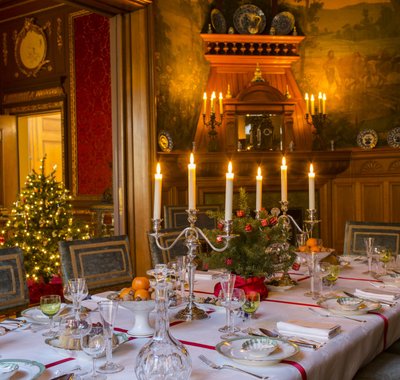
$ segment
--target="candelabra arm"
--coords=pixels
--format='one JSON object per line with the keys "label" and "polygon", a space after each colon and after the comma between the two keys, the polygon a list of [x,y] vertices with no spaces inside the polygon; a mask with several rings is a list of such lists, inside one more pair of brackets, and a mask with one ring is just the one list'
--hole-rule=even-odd
{"label": "candelabra arm", "polygon": [[226,241],[223,247],[219,248],[215,247],[203,232],[199,228],[198,231],[199,232],[201,236],[214,251],[218,252],[222,252],[226,250],[228,246],[229,242],[229,240],[234,236],[230,235],[222,235],[221,237],[226,240]]}
{"label": "candelabra arm", "polygon": [[295,226],[297,230],[301,233],[303,233],[306,231],[303,231],[292,216],[288,214],[286,214],[286,218],[287,216]]}
{"label": "candelabra arm", "polygon": [[154,236],[157,247],[162,250],[169,250],[173,248],[178,242],[180,239],[186,232],[190,227],[188,227],[181,231],[181,232],[171,244],[172,245],[166,246],[162,246],[159,241],[159,237],[160,237],[164,234],[156,232],[155,232],[149,235]]}

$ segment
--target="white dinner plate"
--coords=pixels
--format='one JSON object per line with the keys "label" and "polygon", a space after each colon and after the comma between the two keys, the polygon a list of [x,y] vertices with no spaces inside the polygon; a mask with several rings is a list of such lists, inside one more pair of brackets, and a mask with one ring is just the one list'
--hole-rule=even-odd
{"label": "white dinner plate", "polygon": [[217,344],[216,347],[217,352],[226,357],[241,364],[256,366],[266,366],[275,364],[298,353],[299,349],[297,345],[283,340],[276,339],[277,347],[271,354],[259,357],[255,357],[247,350],[242,347],[244,343],[254,340],[256,338],[248,337],[242,337],[238,338],[223,341]]}
{"label": "white dinner plate", "polygon": [[379,310],[381,308],[381,304],[379,302],[375,302],[364,300],[358,309],[354,310],[346,310],[341,307],[337,301],[337,298],[330,298],[325,300],[317,302],[322,308],[326,309],[333,314],[346,316],[349,315],[362,315],[367,313],[371,311]]}
{"label": "white dinner plate", "polygon": [[38,378],[43,373],[45,369],[44,365],[36,361],[27,360],[21,359],[2,359],[0,362],[2,364],[14,364],[18,365],[18,369],[13,375],[12,379],[25,380],[33,380]]}
{"label": "white dinner plate", "polygon": [[[32,322],[45,324],[49,323],[49,317],[42,313],[41,309],[40,311],[40,306],[35,306],[37,307],[32,307],[25,310],[21,313],[22,317],[26,318]],[[72,309],[73,308],[69,305],[65,304],[61,304],[60,310],[58,314],[54,317],[54,320],[57,320],[59,317],[67,315]]]}

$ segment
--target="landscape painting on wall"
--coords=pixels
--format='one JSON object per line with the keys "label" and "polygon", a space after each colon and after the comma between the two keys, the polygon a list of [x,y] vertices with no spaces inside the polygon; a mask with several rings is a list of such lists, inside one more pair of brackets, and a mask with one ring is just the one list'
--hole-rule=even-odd
{"label": "landscape painting on wall", "polygon": [[[326,130],[327,138],[334,141],[337,147],[355,146],[357,142],[357,135],[362,131],[371,129],[377,132],[378,138],[377,146],[388,146],[387,136],[400,138],[400,129],[393,130],[400,127],[400,32],[399,23],[400,1],[380,0],[331,0],[317,1],[289,0],[279,4],[284,5],[296,15],[296,22],[307,37],[302,46],[302,60],[293,67],[298,83],[303,92],[314,93],[325,92],[327,97],[327,110],[329,124]],[[389,145],[396,145],[392,138]]]}

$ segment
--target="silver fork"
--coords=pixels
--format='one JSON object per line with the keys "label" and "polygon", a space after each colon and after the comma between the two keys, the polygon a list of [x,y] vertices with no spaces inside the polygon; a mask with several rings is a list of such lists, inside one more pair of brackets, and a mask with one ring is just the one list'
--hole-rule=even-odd
{"label": "silver fork", "polygon": [[260,379],[268,379],[268,377],[266,376],[261,376],[233,366],[224,364],[225,365],[218,365],[207,358],[203,355],[199,355],[199,358],[206,364],[212,368],[220,370],[221,369],[229,369],[244,373],[257,378]]}
{"label": "silver fork", "polygon": [[362,323],[366,323],[368,321],[359,319],[348,317],[349,316],[339,315],[333,315],[326,313],[322,313],[313,309],[314,308],[307,308],[311,311],[317,315],[321,317],[326,317],[339,318],[343,318],[358,322]]}

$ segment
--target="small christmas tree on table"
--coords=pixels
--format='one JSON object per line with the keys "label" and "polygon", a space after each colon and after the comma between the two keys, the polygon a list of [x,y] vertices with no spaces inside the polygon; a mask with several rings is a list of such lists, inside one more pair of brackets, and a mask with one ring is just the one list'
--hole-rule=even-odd
{"label": "small christmas tree on table", "polygon": [[14,204],[10,218],[2,232],[3,238],[1,244],[9,247],[16,246],[20,247],[24,253],[24,261],[27,278],[36,281],[42,278],[46,283],[55,275],[60,273],[60,259],[58,245],[59,240],[85,239],[89,238],[88,227],[81,228],[73,222],[71,196],[62,182],[57,182],[55,177],[56,167],[54,167],[50,175],[45,175],[45,157],[41,160],[40,173],[33,170],[26,180],[25,185]]}

